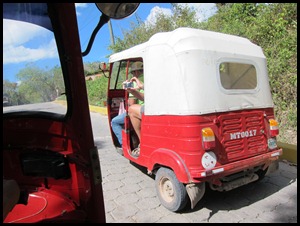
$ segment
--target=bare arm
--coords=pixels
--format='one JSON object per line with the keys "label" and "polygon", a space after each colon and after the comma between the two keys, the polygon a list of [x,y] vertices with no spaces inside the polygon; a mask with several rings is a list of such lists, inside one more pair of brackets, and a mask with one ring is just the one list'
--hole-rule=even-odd
{"label": "bare arm", "polygon": [[136,82],[137,86],[136,88],[128,88],[127,91],[133,95],[138,99],[142,101],[144,101],[144,93],[143,93],[138,90],[143,89],[144,89],[144,84],[136,77],[134,77],[129,80],[132,82]]}
{"label": "bare arm", "polygon": [[129,80],[132,82],[136,82],[138,87],[138,89],[144,89],[144,85],[137,77],[133,77]]}
{"label": "bare arm", "polygon": [[133,88],[128,88],[127,91],[131,93],[133,95],[138,99],[142,101],[144,101],[144,93],[138,91],[137,89]]}

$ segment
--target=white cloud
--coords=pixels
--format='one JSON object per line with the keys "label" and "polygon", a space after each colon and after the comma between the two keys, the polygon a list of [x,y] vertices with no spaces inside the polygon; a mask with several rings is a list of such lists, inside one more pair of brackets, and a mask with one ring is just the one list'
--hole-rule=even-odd
{"label": "white cloud", "polygon": [[[3,19],[3,64],[16,63],[24,63],[31,62],[39,60],[58,58],[57,50],[56,45],[54,39],[53,33],[39,26],[29,23],[7,19]],[[76,9],[80,8],[82,9],[88,7],[88,3],[75,3]],[[41,35],[44,38],[43,43],[40,42]],[[35,39],[39,36],[39,40]],[[78,10],[75,11],[78,13]],[[19,28],[22,27],[22,29]]]}
{"label": "white cloud", "polygon": [[84,8],[88,7],[88,4],[86,3],[75,3],[76,11],[76,15],[79,16],[82,14],[77,10],[80,8]]}
{"label": "white cloud", "polygon": [[[41,30],[39,26],[35,26],[28,23],[17,21],[5,19],[3,21],[3,46],[10,45],[13,43],[18,45],[26,43],[34,37],[41,32]],[[19,28],[22,27],[22,29]]]}
{"label": "white cloud", "polygon": [[171,9],[167,8],[162,8],[158,6],[155,6],[155,7],[151,9],[150,13],[146,19],[145,23],[148,24],[148,23],[150,24],[154,24],[156,23],[156,19],[157,15],[162,14],[166,15],[167,16],[171,16],[172,14],[172,13]]}
{"label": "white cloud", "polygon": [[[199,22],[205,21],[207,19],[215,13],[216,13],[217,9],[215,3],[180,3],[178,4],[185,5],[186,5],[196,11],[196,16]],[[172,13],[171,9],[167,8],[162,8],[158,6],[155,6],[155,7],[151,9],[150,13],[146,19],[145,23],[154,24],[155,24],[157,15],[161,13],[171,17]]]}
{"label": "white cloud", "polygon": [[215,13],[217,12],[217,9],[215,3],[179,3],[185,5],[186,5],[191,8],[195,10],[196,12],[196,16],[199,22],[205,21],[207,19]]}
{"label": "white cloud", "polygon": [[[3,19],[3,64],[15,63],[30,62],[38,60],[48,59],[58,57],[57,53],[56,46],[52,32],[35,25],[27,23],[16,21],[9,20]],[[34,38],[38,36],[44,38],[46,42],[42,43]],[[22,30],[18,29],[17,23],[21,23]]]}
{"label": "white cloud", "polygon": [[82,7],[83,8],[87,7],[88,6],[87,3],[75,3],[75,7],[78,8]]}
{"label": "white cloud", "polygon": [[22,46],[22,45],[18,46],[14,46],[10,45],[3,49],[3,64],[14,63],[30,62],[40,60],[53,58],[57,58],[58,57],[57,53],[56,46],[54,39],[52,39],[48,44],[43,46],[39,46],[38,48],[30,48]]}

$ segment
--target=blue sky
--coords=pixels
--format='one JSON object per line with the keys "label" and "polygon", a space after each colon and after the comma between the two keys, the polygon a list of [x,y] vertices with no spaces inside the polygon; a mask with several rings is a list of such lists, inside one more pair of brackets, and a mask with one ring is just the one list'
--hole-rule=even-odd
{"label": "blue sky", "polygon": [[[18,46],[12,46],[8,36],[3,36],[3,71],[4,79],[7,79],[12,82],[16,82],[15,76],[28,62],[38,60],[38,66],[47,68],[51,68],[57,64],[57,61],[52,60],[57,56],[52,55],[53,49],[52,41],[49,40],[48,44],[43,46],[43,49],[37,51],[37,47],[33,36],[40,32],[37,27],[33,27],[23,30],[22,34],[15,34],[12,25],[5,22],[3,22],[3,33],[6,34],[6,29],[10,29],[10,32],[14,34],[14,38],[27,35],[28,42],[24,43],[18,43]],[[155,23],[155,16],[158,12],[162,12],[168,15],[172,13],[170,3],[141,3],[135,14],[121,20],[111,20],[112,29],[115,37],[123,38],[122,31],[123,30],[129,31],[131,27],[131,23],[137,23],[136,16],[146,23]],[[99,20],[101,14],[94,3],[76,3],[76,8],[79,30],[82,52],[86,50],[90,37]],[[89,54],[83,58],[83,62],[108,62],[108,57],[112,52],[107,48],[111,43],[111,39],[108,24],[105,24],[100,30],[95,38],[94,42]],[[215,3],[182,3],[196,9],[199,21],[202,21],[216,12]],[[17,55],[11,56],[11,53],[19,53]],[[30,33],[24,31],[30,31]]]}

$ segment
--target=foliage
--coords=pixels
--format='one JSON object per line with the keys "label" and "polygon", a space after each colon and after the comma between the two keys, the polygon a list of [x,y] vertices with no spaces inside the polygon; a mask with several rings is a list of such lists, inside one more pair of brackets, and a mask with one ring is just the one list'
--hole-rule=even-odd
{"label": "foliage", "polygon": [[62,73],[60,68],[56,66],[50,70],[44,70],[39,68],[33,64],[27,64],[25,68],[19,71],[19,72],[16,76],[19,82],[19,84],[6,81],[3,82],[3,90],[9,97],[11,105],[17,105],[24,104],[45,102],[52,101],[60,95],[60,94],[65,92],[63,80]]}
{"label": "foliage", "polygon": [[17,89],[17,83],[12,83],[6,80],[3,80],[3,94],[7,95],[9,101],[9,105],[18,105],[19,103],[19,99]]}
{"label": "foliage", "polygon": [[108,79],[107,77],[102,76],[94,80],[92,80],[86,81],[87,88],[88,94],[89,104],[91,105],[100,106],[104,106],[103,103],[107,98]]}
{"label": "foliage", "polygon": [[114,52],[119,52],[123,50],[127,49],[136,45],[147,41],[153,35],[159,32],[171,31],[177,28],[182,27],[197,27],[198,25],[196,16],[196,12],[186,6],[177,4],[172,4],[173,8],[172,9],[172,15],[168,16],[162,13],[162,12],[157,14],[155,23],[142,23],[138,17],[138,24],[131,23],[131,30],[127,31],[123,30],[123,34],[124,38],[122,39],[117,37],[115,45],[110,45],[108,48]]}
{"label": "foliage", "polygon": [[85,76],[92,75],[96,74],[100,72],[99,65],[100,67],[100,62],[95,62],[89,63],[90,62],[84,64],[84,72]]}
{"label": "foliage", "polygon": [[[216,31],[245,37],[249,38],[252,42],[262,47],[267,59],[269,79],[275,107],[275,113],[279,122],[280,132],[279,139],[286,142],[296,143],[297,125],[297,3],[273,3],[269,4],[245,3],[236,3],[234,4],[224,4],[218,6],[218,13],[200,26],[204,29]],[[289,133],[283,131],[295,131],[294,137],[290,137]]]}

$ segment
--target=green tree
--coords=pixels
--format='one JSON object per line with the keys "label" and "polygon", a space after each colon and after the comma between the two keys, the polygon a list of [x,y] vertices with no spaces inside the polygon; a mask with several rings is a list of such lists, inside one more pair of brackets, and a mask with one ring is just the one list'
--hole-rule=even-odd
{"label": "green tree", "polygon": [[86,83],[88,94],[89,103],[92,105],[101,106],[103,106],[103,101],[106,101],[107,99],[107,98],[108,78],[102,76],[94,80],[92,80],[86,81]]}
{"label": "green tree", "polygon": [[89,75],[93,75],[98,73],[100,72],[99,65],[100,67],[100,62],[85,62],[84,64],[84,68],[85,76]]}
{"label": "green tree", "polygon": [[[25,68],[21,70],[16,76],[20,83],[18,87],[18,93],[21,99],[26,103],[35,103],[51,101],[56,98],[58,93],[57,89],[63,89],[59,83],[62,82],[58,79],[59,75],[58,68],[54,68],[54,69],[49,71],[43,70],[32,64],[28,64]],[[54,84],[56,80],[57,84]]]}
{"label": "green tree", "polygon": [[3,94],[6,94],[8,96],[9,100],[9,104],[12,105],[17,105],[21,102],[20,101],[18,96],[17,83],[13,83],[8,81],[9,80],[3,80]]}
{"label": "green tree", "polygon": [[[280,131],[297,131],[297,3],[231,3],[232,4],[218,5],[218,13],[212,17],[206,22],[201,24],[201,28],[214,31],[236,35],[245,37],[249,39],[254,43],[262,47],[267,59],[270,84],[275,107],[275,113],[279,122]],[[287,133],[281,132],[278,139],[285,141],[291,139]]]}
{"label": "green tree", "polygon": [[123,30],[123,34],[124,38],[123,39],[116,37],[115,45],[111,45],[107,48],[115,52],[119,52],[139,44],[147,41],[153,35],[159,32],[171,31],[179,27],[199,27],[199,23],[197,20],[195,11],[186,5],[176,4],[178,3],[172,3],[172,15],[169,16],[162,13],[162,12],[157,14],[155,23],[145,23],[140,20],[138,16],[137,17],[138,23],[131,23],[131,30],[127,31]]}
{"label": "green tree", "polygon": [[51,78],[52,76],[53,80],[54,86],[56,93],[55,98],[57,98],[61,96],[61,95],[65,93],[65,87],[63,79],[61,67],[56,66],[50,70],[50,74],[53,75],[49,77]]}

